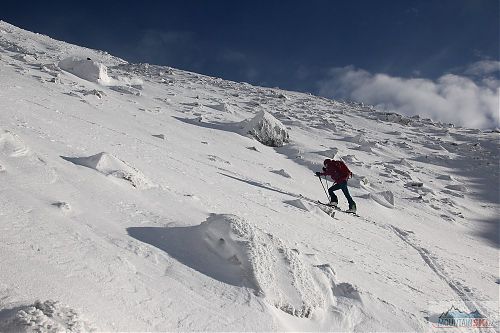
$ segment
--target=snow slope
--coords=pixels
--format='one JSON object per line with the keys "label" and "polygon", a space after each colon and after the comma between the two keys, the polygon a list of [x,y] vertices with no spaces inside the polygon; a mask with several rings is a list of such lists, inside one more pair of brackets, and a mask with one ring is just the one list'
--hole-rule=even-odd
{"label": "snow slope", "polygon": [[[74,46],[0,22],[0,331],[237,331],[435,331],[439,315],[454,307],[467,313],[477,310],[498,327],[498,300],[499,132],[452,127],[429,120],[384,113],[363,105],[335,101],[295,92],[251,86],[160,66],[127,63],[104,52]],[[343,159],[356,176],[348,182],[361,218],[339,212],[332,219],[315,204],[316,199],[327,200],[315,174],[326,157]],[[240,126],[251,123],[266,129],[266,140],[276,132],[280,147],[265,146]],[[340,206],[347,207],[344,197],[340,194]],[[259,121],[273,119],[266,125]]]}

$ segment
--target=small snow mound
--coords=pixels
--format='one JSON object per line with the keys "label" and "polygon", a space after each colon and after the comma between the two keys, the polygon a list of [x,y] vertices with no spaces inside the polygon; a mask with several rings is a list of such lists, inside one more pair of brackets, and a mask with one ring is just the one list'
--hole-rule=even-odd
{"label": "small snow mound", "polygon": [[453,176],[452,176],[448,174],[442,174],[444,175],[440,175],[436,178],[442,180],[452,181],[454,180]]}
{"label": "small snow mound", "polygon": [[338,152],[338,149],[334,147],[335,148],[326,149],[328,150],[322,151],[320,153],[321,155],[331,159],[334,159]]}
{"label": "small snow mound", "polygon": [[467,187],[461,184],[453,184],[445,186],[445,188],[455,191],[460,192],[468,192],[468,191]]}
{"label": "small snow mound", "polygon": [[394,200],[394,196],[392,192],[393,191],[380,191],[382,192],[371,193],[370,192],[369,197],[381,205],[388,208],[394,208],[395,203]]}
{"label": "small snow mound", "polygon": [[[315,265],[321,271],[322,271],[325,276],[329,278],[332,292],[337,299],[338,305],[339,305],[347,300],[346,304],[347,303],[351,306],[357,303],[362,304],[363,303],[362,298],[360,292],[356,286],[350,283],[346,282],[338,283],[335,272],[332,267],[328,264],[323,264],[321,265]],[[351,311],[346,311],[347,314]]]}
{"label": "small snow mound", "polygon": [[424,186],[423,182],[417,181],[410,181],[405,184],[405,187],[409,187],[420,188]]}
{"label": "small snow mound", "polygon": [[370,153],[374,153],[373,148],[372,150],[372,145],[368,143],[364,143],[355,148],[357,150],[358,150]]}
{"label": "small snow mound", "polygon": [[355,155],[344,155],[346,156],[341,156],[340,159],[345,162],[350,163],[359,163],[359,161],[356,157]]}
{"label": "small snow mound", "polygon": [[282,176],[286,178],[293,178],[283,169],[279,169],[281,170],[272,170],[271,172]]}
{"label": "small snow mound", "polygon": [[28,155],[30,153],[30,149],[28,147],[19,136],[9,131],[4,130],[0,132],[0,154],[12,157],[19,157]]}
{"label": "small snow mound", "polygon": [[364,134],[358,134],[358,135],[351,137],[346,137],[345,140],[350,142],[357,143],[361,145],[368,144],[370,143],[366,138]]}
{"label": "small snow mound", "polygon": [[351,137],[346,137],[345,140],[346,141],[358,144],[358,146],[351,149],[354,149],[371,153],[373,152],[372,148],[376,146],[376,144],[366,139],[366,136],[363,134],[358,134],[358,135]]}
{"label": "small snow mound", "polygon": [[164,134],[152,134],[152,136],[160,139],[165,140],[166,138]]}
{"label": "small snow mound", "polygon": [[106,85],[111,81],[107,73],[107,67],[101,63],[92,60],[88,58],[86,59],[82,59],[78,57],[70,57],[62,60],[58,63],[59,68],[72,74],[88,81],[94,82]]}
{"label": "small snow mound", "polygon": [[226,103],[219,103],[217,104],[209,105],[205,105],[206,107],[219,111],[227,113],[234,113],[234,110]]}
{"label": "small snow mound", "polygon": [[37,60],[33,55],[27,54],[19,54],[12,57],[14,58],[21,61],[29,64],[33,64],[37,62]]}
{"label": "small snow mound", "polygon": [[369,185],[369,181],[367,177],[354,174],[352,178],[348,180],[349,187],[350,186],[357,188],[361,188],[365,187]]}
{"label": "small snow mound", "polygon": [[143,88],[139,89],[136,87],[129,86],[125,85],[119,85],[118,83],[120,82],[116,81],[111,81],[111,80],[106,83],[111,84],[117,84],[109,87],[110,89],[120,93],[123,94],[130,95],[141,96],[141,92],[139,91]]}
{"label": "small snow mound", "polygon": [[394,162],[394,164],[397,164],[411,168],[414,168],[412,167],[414,166],[405,159],[403,158],[398,161]]}
{"label": "small snow mound", "polygon": [[147,179],[141,172],[113,155],[105,152],[100,153],[87,157],[74,158],[64,157],[63,158],[75,164],[87,167],[95,170],[105,175],[114,177],[128,181],[133,186],[140,189],[145,189],[154,187],[154,184]]}
{"label": "small snow mound", "polygon": [[37,300],[33,305],[22,307],[16,311],[12,311],[9,315],[0,322],[0,331],[5,332],[23,332],[27,333],[44,332],[50,333],[69,332],[92,332],[97,329],[80,318],[79,313],[73,309],[63,305],[57,301],[47,300],[43,302]]}
{"label": "small snow mound", "polygon": [[62,211],[64,212],[68,212],[71,211],[71,205],[69,203],[60,201],[62,202],[55,202],[51,204],[53,206],[58,208]]}
{"label": "small snow mound", "polygon": [[409,118],[399,114],[387,112],[379,112],[377,113],[378,119],[379,119],[383,121],[395,123],[404,125],[408,125],[412,123],[412,120]]}
{"label": "small snow mound", "polygon": [[244,134],[250,134],[263,144],[272,147],[279,147],[289,142],[289,134],[287,128],[280,121],[270,114],[264,111],[261,111],[252,119],[245,122],[246,123],[243,129]]}

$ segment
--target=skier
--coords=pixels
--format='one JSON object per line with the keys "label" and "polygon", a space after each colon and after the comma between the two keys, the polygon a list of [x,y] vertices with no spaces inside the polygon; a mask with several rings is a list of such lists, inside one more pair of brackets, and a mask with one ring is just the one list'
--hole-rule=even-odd
{"label": "skier", "polygon": [[339,161],[327,159],[325,159],[324,162],[323,172],[316,172],[316,176],[329,176],[334,180],[334,185],[329,188],[328,192],[330,195],[330,206],[337,207],[338,203],[338,199],[334,192],[335,191],[341,189],[345,196],[349,204],[349,208],[346,212],[352,213],[356,213],[356,205],[349,193],[347,185],[347,180],[352,177],[352,173],[348,168],[343,161]]}

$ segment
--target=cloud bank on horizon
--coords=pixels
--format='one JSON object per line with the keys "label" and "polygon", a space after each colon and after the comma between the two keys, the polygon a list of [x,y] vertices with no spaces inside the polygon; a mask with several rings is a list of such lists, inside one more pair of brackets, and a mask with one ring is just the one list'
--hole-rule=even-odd
{"label": "cloud bank on horizon", "polygon": [[319,83],[319,94],[326,97],[349,99],[373,105],[379,109],[396,112],[410,116],[417,115],[439,121],[471,128],[499,128],[499,117],[500,61],[484,60],[473,63],[459,74],[445,74],[435,80],[419,78],[406,78],[396,77],[385,74],[374,74],[362,69],[351,66],[333,68],[329,70],[328,78]]}

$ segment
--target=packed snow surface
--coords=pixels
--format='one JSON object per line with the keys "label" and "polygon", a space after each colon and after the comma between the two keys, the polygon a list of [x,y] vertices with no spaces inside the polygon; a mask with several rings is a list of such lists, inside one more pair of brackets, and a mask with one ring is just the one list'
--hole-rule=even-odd
{"label": "packed snow surface", "polygon": [[[493,328],[498,326],[498,299],[499,131],[482,131],[376,111],[372,107],[276,89],[257,87],[160,66],[130,63],[103,52],[71,45],[0,22],[0,332],[162,331],[450,331],[438,328],[440,315],[455,312],[484,316]],[[343,159],[354,174],[348,186],[357,205],[359,217],[317,205],[317,200],[328,200],[315,172],[320,171],[325,158]],[[339,192],[340,208],[348,208],[345,198]]]}

